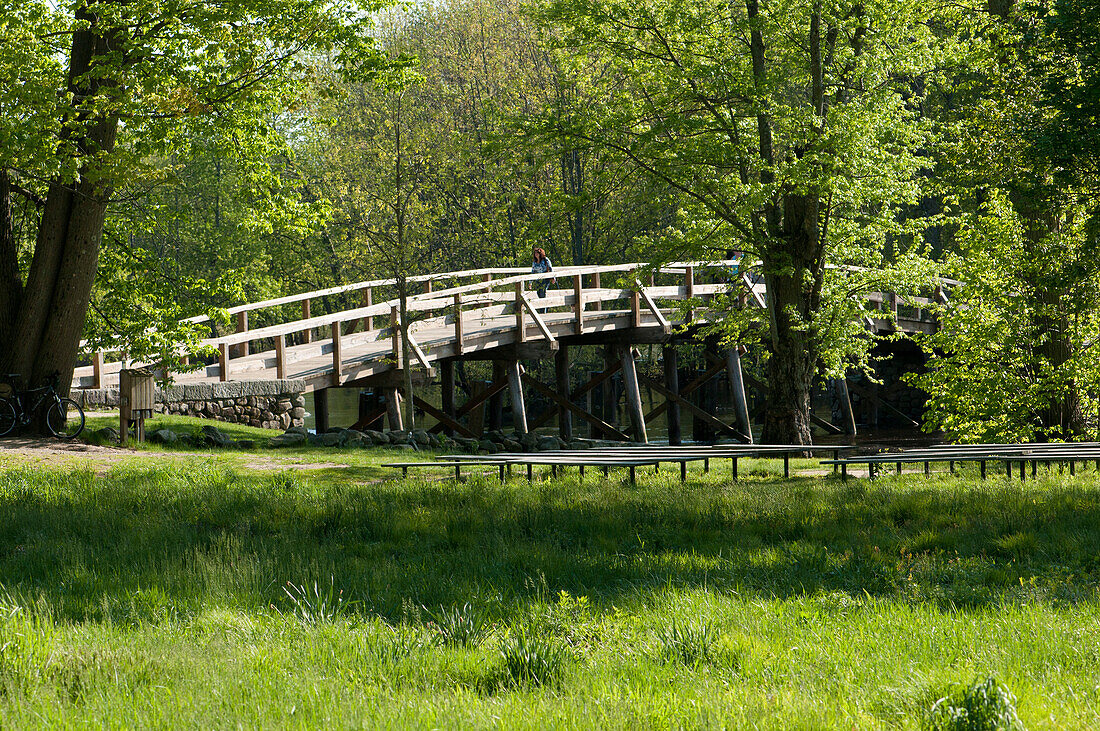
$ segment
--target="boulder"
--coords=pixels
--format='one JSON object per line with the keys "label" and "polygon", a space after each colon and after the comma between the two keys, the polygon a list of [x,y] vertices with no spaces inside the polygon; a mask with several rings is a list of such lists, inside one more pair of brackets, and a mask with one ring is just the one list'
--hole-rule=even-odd
{"label": "boulder", "polygon": [[201,428],[198,436],[201,442],[215,447],[224,448],[234,446],[234,440],[223,432],[214,426],[206,425]]}
{"label": "boulder", "polygon": [[307,436],[296,432],[289,432],[273,437],[269,442],[269,446],[273,448],[278,448],[298,446],[304,445],[307,441]]}
{"label": "boulder", "polygon": [[479,450],[482,450],[489,454],[494,454],[500,451],[500,449],[497,444],[488,439],[482,439],[478,444]]}
{"label": "boulder", "polygon": [[412,432],[412,437],[416,444],[421,447],[427,447],[432,445],[432,439],[430,433],[423,429],[417,429]]}
{"label": "boulder", "polygon": [[152,443],[171,445],[176,444],[180,442],[180,435],[168,429],[159,429],[152,432],[148,435],[148,441]]}
{"label": "boulder", "polygon": [[120,432],[112,427],[105,427],[92,432],[89,436],[88,441],[95,444],[119,444],[121,440]]}
{"label": "boulder", "polygon": [[286,430],[286,434],[298,434],[306,437],[309,433],[307,429],[303,426],[292,426]]}
{"label": "boulder", "polygon": [[542,451],[557,450],[562,448],[561,442],[557,437],[551,436],[543,436],[538,438],[537,443],[537,450]]}
{"label": "boulder", "polygon": [[326,432],[318,437],[317,442],[320,446],[329,447],[339,446],[343,435],[339,432]]}
{"label": "boulder", "polygon": [[523,451],[523,446],[518,441],[511,439],[503,439],[503,446],[507,451],[514,452],[518,452]]}

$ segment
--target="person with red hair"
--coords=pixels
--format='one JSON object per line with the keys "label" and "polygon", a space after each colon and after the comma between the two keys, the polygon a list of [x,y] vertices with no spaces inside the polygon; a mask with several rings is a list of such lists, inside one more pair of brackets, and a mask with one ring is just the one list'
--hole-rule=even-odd
{"label": "person with red hair", "polygon": [[[531,272],[535,274],[548,273],[553,271],[552,263],[542,248],[535,247],[532,251],[533,262]],[[546,292],[550,282],[556,282],[556,279],[543,279],[538,281],[537,290],[538,295],[541,299],[546,296]]]}

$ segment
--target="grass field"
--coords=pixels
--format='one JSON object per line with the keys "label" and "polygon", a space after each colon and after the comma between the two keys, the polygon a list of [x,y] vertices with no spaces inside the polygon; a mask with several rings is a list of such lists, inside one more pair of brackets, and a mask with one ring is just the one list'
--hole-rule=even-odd
{"label": "grass field", "polygon": [[166,455],[140,451],[108,465],[46,467],[6,460],[0,468],[0,727],[477,727],[984,728],[945,721],[970,703],[971,719],[997,701],[967,688],[991,677],[1014,695],[994,710],[1011,720],[1010,700],[1026,728],[1100,728],[1100,484],[1092,470],[1072,478],[1055,471],[1036,482],[980,481],[969,475],[893,476],[872,482],[821,477],[780,478],[777,464],[750,462],[735,485],[721,468],[680,483],[677,470],[643,474],[632,488],[618,474],[499,483],[490,475],[460,484],[428,476],[398,481],[379,465],[397,452],[305,449],[271,458],[275,452]]}

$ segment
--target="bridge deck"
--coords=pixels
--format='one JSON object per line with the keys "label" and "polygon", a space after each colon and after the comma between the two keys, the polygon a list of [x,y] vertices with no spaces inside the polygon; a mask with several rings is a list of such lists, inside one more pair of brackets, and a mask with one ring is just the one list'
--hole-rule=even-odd
{"label": "bridge deck", "polygon": [[[513,269],[484,269],[409,278],[427,290],[407,298],[410,323],[410,343],[416,367],[430,370],[439,360],[454,358],[485,359],[510,348],[511,357],[543,357],[563,343],[612,342],[635,343],[668,341],[674,331],[708,320],[713,314],[706,306],[715,296],[733,294],[746,307],[764,307],[767,295],[765,286],[742,272],[733,276],[735,261],[675,263],[652,270],[641,264],[561,268],[551,274],[525,274]],[[310,390],[360,382],[400,369],[401,341],[396,298],[373,304],[372,293],[392,288],[395,280],[375,280],[230,308],[236,319],[236,332],[218,335],[203,341],[220,353],[217,361],[174,377],[180,385],[226,381],[299,380]],[[928,331],[936,326],[926,307],[942,297],[940,289],[934,298],[901,298],[891,293],[872,293],[866,300],[866,326],[875,330]],[[117,387],[121,361],[108,362],[103,351],[92,355],[92,364],[75,370],[72,388]],[[312,299],[359,293],[362,305],[315,317],[309,312]],[[272,324],[249,330],[249,312],[261,312]],[[558,280],[542,299],[532,292],[543,280]],[[437,282],[472,280],[476,281],[433,290]],[[301,317],[286,317],[287,305],[301,305]],[[601,277],[618,279],[614,287],[601,286]],[[686,310],[686,300],[699,305]]]}

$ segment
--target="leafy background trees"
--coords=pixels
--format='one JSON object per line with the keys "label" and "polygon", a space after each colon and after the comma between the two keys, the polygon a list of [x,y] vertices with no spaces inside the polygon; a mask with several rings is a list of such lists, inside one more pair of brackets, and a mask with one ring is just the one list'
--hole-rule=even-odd
{"label": "leafy background trees", "polygon": [[[0,365],[38,379],[52,371],[71,372],[81,338],[170,363],[203,333],[178,320],[248,300],[365,279],[482,265],[526,265],[533,244],[567,264],[725,257],[736,249],[759,261],[771,295],[765,316],[754,324],[730,311],[728,334],[759,342],[770,388],[764,438],[773,441],[808,441],[809,394],[816,380],[867,368],[872,341],[860,324],[859,293],[880,288],[919,290],[934,270],[966,282],[941,315],[942,330],[923,344],[933,360],[920,384],[933,395],[927,425],[964,438],[1074,437],[1090,431],[1097,421],[1096,306],[1098,44],[1095,0],[1003,1],[984,5],[806,0],[752,0],[720,6],[693,0],[493,2],[478,0],[388,8],[297,0],[250,0],[244,4],[101,1],[64,8],[41,2],[5,4],[0,34],[0,337]],[[875,275],[825,268],[828,264],[871,267]]]}

